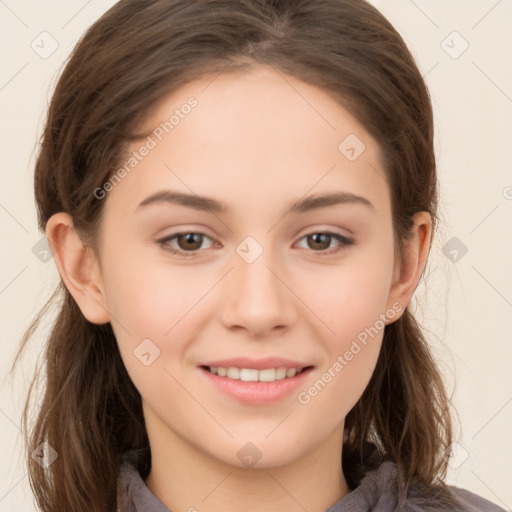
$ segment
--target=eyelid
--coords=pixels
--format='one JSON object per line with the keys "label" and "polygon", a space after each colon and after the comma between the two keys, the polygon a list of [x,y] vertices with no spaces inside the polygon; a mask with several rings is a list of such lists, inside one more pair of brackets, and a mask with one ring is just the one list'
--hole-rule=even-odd
{"label": "eyelid", "polygon": [[[160,245],[162,249],[174,254],[188,258],[193,257],[197,257],[200,253],[205,251],[200,249],[192,251],[184,251],[179,249],[169,248],[170,241],[182,235],[193,234],[200,235],[212,241],[212,246],[219,243],[214,238],[204,232],[191,230],[182,230],[164,237],[155,242]],[[342,251],[347,247],[354,243],[354,239],[350,237],[337,232],[326,229],[313,229],[299,237],[298,242],[312,235],[319,234],[330,236],[341,244],[341,248],[335,249],[325,249],[320,251],[308,250],[314,254],[317,253],[318,256],[326,256],[334,253],[336,254]]]}
{"label": "eyelid", "polygon": [[319,251],[315,251],[311,249],[305,249],[315,255],[318,255],[319,257],[326,256],[333,254],[337,254],[341,252],[354,243],[353,239],[345,235],[333,231],[318,229],[320,230],[314,230],[307,233],[300,237],[299,240],[300,241],[310,236],[317,234],[326,235],[339,242],[340,246],[339,244],[337,248],[326,249]]}
{"label": "eyelid", "polygon": [[205,233],[199,231],[189,230],[183,230],[176,232],[157,240],[156,243],[165,251],[185,257],[196,257],[199,253],[205,250],[185,251],[178,249],[171,248],[170,241],[180,236],[190,234],[194,234],[199,235],[212,241],[212,246],[217,242],[210,236]]}

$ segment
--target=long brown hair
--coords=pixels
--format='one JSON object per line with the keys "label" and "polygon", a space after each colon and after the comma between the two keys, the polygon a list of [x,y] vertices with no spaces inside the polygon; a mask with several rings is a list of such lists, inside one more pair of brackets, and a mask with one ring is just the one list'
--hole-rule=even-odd
{"label": "long brown hair", "polygon": [[[433,114],[427,86],[401,36],[373,6],[362,0],[121,0],[86,31],[71,55],[54,91],[35,169],[35,191],[39,228],[44,232],[48,219],[58,211],[70,214],[85,246],[94,251],[104,203],[92,194],[119,168],[127,143],[137,137],[136,127],[152,106],[181,85],[204,75],[242,69],[254,63],[264,63],[327,91],[360,122],[380,144],[391,194],[396,253],[400,259],[416,212],[428,211],[437,225],[437,182],[433,138]],[[13,370],[51,301],[60,296],[62,300],[44,351],[45,389],[34,425],[29,423],[31,385],[22,420],[31,486],[42,511],[115,511],[120,455],[128,450],[149,448],[140,395],[127,374],[110,324],[96,325],[88,322],[62,282],[25,334],[13,365]],[[359,401],[346,417],[343,468],[348,481],[355,487],[362,471],[370,467],[368,446],[376,446],[381,457],[396,462],[401,496],[405,496],[412,483],[450,502],[450,492],[443,482],[447,467],[444,454],[452,439],[450,404],[439,372],[420,327],[407,307],[402,317],[386,327],[382,347],[374,374]],[[58,459],[46,470],[32,460],[31,452],[44,441],[57,451]]]}

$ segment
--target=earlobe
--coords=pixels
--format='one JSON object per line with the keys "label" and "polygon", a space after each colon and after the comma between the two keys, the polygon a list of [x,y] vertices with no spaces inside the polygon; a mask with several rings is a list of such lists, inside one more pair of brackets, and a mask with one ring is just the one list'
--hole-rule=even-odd
{"label": "earlobe", "polygon": [[110,322],[110,317],[106,308],[106,302],[102,286],[100,269],[97,261],[91,249],[84,246],[74,228],[73,221],[70,215],[64,212],[55,213],[48,221],[46,228],[46,236],[61,278],[66,287],[73,297],[87,320],[96,324],[104,324]]}
{"label": "earlobe", "polygon": [[413,217],[413,225],[411,229],[411,237],[405,244],[403,251],[403,262],[397,273],[398,275],[393,284],[388,300],[388,308],[392,308],[393,304],[400,303],[402,314],[409,303],[419,282],[422,273],[426,263],[430,248],[430,244],[432,233],[432,218],[428,212],[418,212]]}

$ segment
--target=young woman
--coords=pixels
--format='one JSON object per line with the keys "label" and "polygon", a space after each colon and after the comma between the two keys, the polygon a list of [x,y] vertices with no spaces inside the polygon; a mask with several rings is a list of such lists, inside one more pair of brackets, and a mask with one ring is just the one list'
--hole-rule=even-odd
{"label": "young woman", "polygon": [[[423,272],[436,226],[437,189],[432,110],[427,87],[400,35],[376,9],[362,0],[121,0],[88,30],[75,49],[54,92],[35,172],[35,190],[40,227],[46,234],[62,280],[54,296],[61,295],[60,310],[46,344],[45,394],[34,425],[24,418],[31,485],[42,511],[327,511],[501,511],[483,498],[443,483],[452,438],[450,404],[426,340],[408,307]],[[25,335],[19,356],[39,317]]]}

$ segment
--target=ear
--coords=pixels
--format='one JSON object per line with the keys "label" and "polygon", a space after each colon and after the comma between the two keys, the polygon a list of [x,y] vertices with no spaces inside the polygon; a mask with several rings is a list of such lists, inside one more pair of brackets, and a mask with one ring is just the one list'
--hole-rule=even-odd
{"label": "ear", "polygon": [[86,319],[92,323],[99,324],[109,323],[110,319],[106,306],[105,296],[102,286],[101,273],[99,264],[91,248],[84,245],[75,231],[73,221],[70,215],[63,212],[56,213],[48,220],[46,228],[46,235],[56,264],[62,280],[68,290],[74,298]]}
{"label": "ear", "polygon": [[401,265],[397,262],[395,270],[395,278],[388,299],[388,309],[397,310],[391,306],[397,302],[401,304],[400,314],[395,317],[393,321],[397,320],[401,315],[409,303],[417,286],[426,263],[430,248],[430,244],[432,233],[432,219],[429,213],[423,211],[416,213],[413,217],[413,224],[410,239],[405,242],[403,253],[403,260]]}

